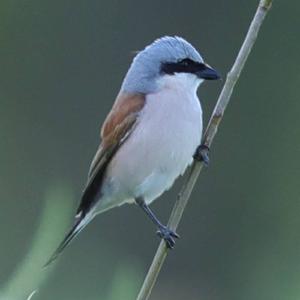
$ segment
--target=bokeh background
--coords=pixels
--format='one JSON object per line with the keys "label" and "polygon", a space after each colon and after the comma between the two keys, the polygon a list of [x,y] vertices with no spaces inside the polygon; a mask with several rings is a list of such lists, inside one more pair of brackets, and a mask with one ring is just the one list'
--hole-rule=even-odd
{"label": "bokeh background", "polygon": [[[99,142],[99,128],[111,106],[135,51],[141,49],[156,38],[167,34],[183,36],[194,44],[210,64],[220,71],[224,78],[232,64],[254,14],[258,1],[239,0],[199,1],[98,1],[3,0],[0,4],[0,200],[0,300],[24,300],[35,290],[32,300],[97,300],[130,300],[135,298],[158,245],[154,227],[137,207],[125,206],[110,211],[95,219],[73,243],[55,265],[45,271],[41,267],[60,240],[70,224],[84,186],[89,164]],[[182,237],[168,257],[150,299],[271,300],[291,300],[300,298],[300,204],[299,193],[300,163],[299,90],[300,82],[299,1],[274,1],[274,5],[263,26],[256,44],[234,93],[211,152],[211,165],[201,175],[178,231]],[[224,82],[205,82],[200,92],[206,123]],[[180,179],[174,188],[152,206],[166,223],[181,183]]]}

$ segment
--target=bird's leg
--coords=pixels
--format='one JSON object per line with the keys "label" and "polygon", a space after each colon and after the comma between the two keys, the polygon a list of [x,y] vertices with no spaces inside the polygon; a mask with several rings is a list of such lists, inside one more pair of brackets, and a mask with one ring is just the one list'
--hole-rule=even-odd
{"label": "bird's leg", "polygon": [[193,157],[196,160],[201,161],[206,165],[204,166],[208,166],[209,162],[209,155],[208,155],[210,150],[209,147],[204,144],[202,144],[198,146],[195,153]]}
{"label": "bird's leg", "polygon": [[173,238],[179,238],[178,234],[161,223],[150,208],[145,202],[143,198],[138,198],[136,199],[135,200],[137,204],[138,204],[151,220],[158,228],[158,229],[157,233],[159,237],[164,239],[168,248],[173,249],[175,244],[175,239]]}

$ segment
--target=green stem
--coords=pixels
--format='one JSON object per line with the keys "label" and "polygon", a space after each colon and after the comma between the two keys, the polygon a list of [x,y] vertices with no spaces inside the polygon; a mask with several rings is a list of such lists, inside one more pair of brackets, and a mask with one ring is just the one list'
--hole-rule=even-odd
{"label": "green stem", "polygon": [[[259,4],[244,41],[236,59],[230,71],[227,76],[226,81],[219,97],[204,135],[203,143],[209,147],[210,147],[215,136],[219,125],[223,117],[226,108],[229,102],[235,85],[238,80],[257,37],[260,28],[264,19],[272,5],[272,0],[261,0]],[[203,167],[201,162],[194,161],[189,173],[172,211],[169,221],[169,225],[171,229],[176,230],[198,177]],[[137,300],[145,300],[149,299],[152,289],[156,281],[167,254],[168,249],[166,247],[164,241],[161,241],[137,298]]]}

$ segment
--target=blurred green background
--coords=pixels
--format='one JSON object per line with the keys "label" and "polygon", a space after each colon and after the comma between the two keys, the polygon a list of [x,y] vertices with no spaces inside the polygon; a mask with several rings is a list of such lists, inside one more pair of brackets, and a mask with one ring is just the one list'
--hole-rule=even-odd
{"label": "blurred green background", "polygon": [[[208,63],[220,71],[224,78],[232,64],[256,9],[258,1],[241,0],[229,1],[98,1],[3,0],[0,4],[0,162],[0,233],[1,237],[0,258],[0,300],[24,300],[34,289],[38,289],[32,300],[58,300],[134,299],[159,243],[154,227],[137,207],[125,206],[110,211],[96,218],[65,252],[56,264],[45,272],[40,269],[69,226],[84,186],[89,164],[99,142],[99,128],[112,104],[135,51],[141,49],[156,38],[167,34],[184,36],[198,48]],[[300,163],[299,152],[300,140],[299,111],[300,3],[295,1],[274,1],[274,5],[263,26],[256,44],[244,70],[211,151],[211,166],[202,173],[178,231],[182,237],[166,261],[151,299],[290,300],[300,298],[300,208],[299,193]],[[203,85],[200,92],[206,123],[222,86],[223,82],[210,82]],[[174,188],[152,206],[166,223],[180,186],[180,179]]]}

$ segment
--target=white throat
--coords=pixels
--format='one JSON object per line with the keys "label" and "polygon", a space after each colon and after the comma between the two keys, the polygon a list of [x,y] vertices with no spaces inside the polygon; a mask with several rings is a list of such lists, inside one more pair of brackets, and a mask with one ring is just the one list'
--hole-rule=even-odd
{"label": "white throat", "polygon": [[160,89],[180,89],[188,91],[192,93],[192,94],[196,94],[197,90],[199,86],[203,81],[203,79],[199,79],[196,75],[188,73],[176,73],[173,75],[163,75],[159,80],[159,85]]}

